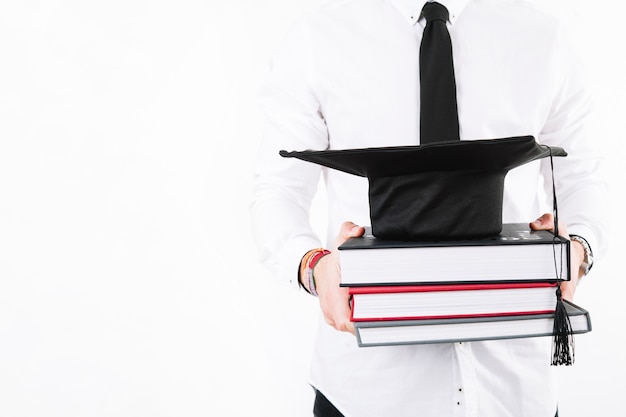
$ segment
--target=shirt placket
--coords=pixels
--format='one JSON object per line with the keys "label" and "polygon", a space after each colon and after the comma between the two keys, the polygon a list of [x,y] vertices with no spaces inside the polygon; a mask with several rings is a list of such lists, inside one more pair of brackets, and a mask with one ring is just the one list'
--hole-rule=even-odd
{"label": "shirt placket", "polygon": [[478,417],[478,382],[476,374],[474,358],[471,349],[471,344],[461,342],[454,345],[458,366],[459,375],[455,379],[456,385],[454,388],[455,392],[453,396],[454,406],[455,412],[454,417]]}

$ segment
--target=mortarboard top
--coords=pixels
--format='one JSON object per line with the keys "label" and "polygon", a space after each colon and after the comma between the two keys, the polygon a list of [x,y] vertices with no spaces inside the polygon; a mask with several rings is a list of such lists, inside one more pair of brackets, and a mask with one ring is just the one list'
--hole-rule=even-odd
{"label": "mortarboard top", "polygon": [[402,240],[436,240],[480,238],[500,233],[502,226],[502,211],[504,179],[508,171],[531,161],[549,156],[567,156],[562,148],[539,145],[531,135],[498,139],[436,142],[425,145],[315,151],[279,151],[282,157],[293,157],[358,176],[367,177],[369,181],[369,198],[372,233],[379,238]]}

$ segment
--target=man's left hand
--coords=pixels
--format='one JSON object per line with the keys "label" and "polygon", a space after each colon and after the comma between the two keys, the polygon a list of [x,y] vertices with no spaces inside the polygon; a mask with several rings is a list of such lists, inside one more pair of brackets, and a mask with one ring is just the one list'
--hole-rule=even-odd
{"label": "man's left hand", "polygon": [[[561,289],[563,298],[571,302],[573,302],[575,292],[578,282],[582,275],[581,270],[581,266],[584,260],[584,248],[579,242],[571,241],[570,246],[570,251],[571,281],[563,281],[561,284]],[[529,224],[532,230],[547,230],[554,231],[554,219],[552,213],[546,213]],[[567,225],[559,221],[558,226],[558,232],[560,236],[569,240],[569,235],[567,229]]]}

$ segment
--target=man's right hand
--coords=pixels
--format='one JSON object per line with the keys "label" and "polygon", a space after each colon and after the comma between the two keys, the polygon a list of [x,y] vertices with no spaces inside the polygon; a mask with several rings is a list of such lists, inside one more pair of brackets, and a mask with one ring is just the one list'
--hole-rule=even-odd
{"label": "man's right hand", "polygon": [[326,322],[337,330],[348,332],[355,333],[354,326],[350,319],[351,312],[350,305],[350,296],[346,287],[340,287],[341,277],[341,273],[339,259],[339,254],[337,248],[347,240],[352,237],[362,236],[364,232],[364,228],[351,222],[344,222],[341,227],[338,235],[335,240],[334,247],[329,254],[320,259],[314,267],[315,286],[318,294],[320,305]]}

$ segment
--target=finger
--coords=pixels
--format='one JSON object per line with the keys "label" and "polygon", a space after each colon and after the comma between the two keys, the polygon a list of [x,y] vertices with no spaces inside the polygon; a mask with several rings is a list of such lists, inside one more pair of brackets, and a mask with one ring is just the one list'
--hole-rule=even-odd
{"label": "finger", "polygon": [[336,288],[324,289],[320,294],[320,305],[322,309],[326,323],[335,328],[336,330],[350,332],[354,333],[354,327],[351,321],[351,317],[350,296],[347,288],[334,287]]}
{"label": "finger", "polygon": [[350,319],[351,315],[351,311],[350,307],[348,303],[339,303],[336,313],[337,314],[335,322],[335,328],[340,331],[349,332],[355,334],[354,326]]}
{"label": "finger", "polygon": [[348,237],[353,237],[358,236],[364,232],[364,228],[350,221],[347,221],[342,224],[341,228],[340,235],[347,238]]}
{"label": "finger", "polygon": [[324,312],[324,318],[327,324],[333,327],[338,331],[349,332],[355,334],[354,326],[350,319],[351,315],[351,311],[349,305],[343,303],[340,301],[334,305],[335,307],[329,313]]}
{"label": "finger", "polygon": [[340,246],[343,243],[348,239],[352,237],[357,237],[363,235],[365,230],[364,227],[356,225],[355,223],[349,221],[345,221],[341,226],[340,231],[335,242],[336,246]]}
{"label": "finger", "polygon": [[354,336],[355,332],[354,326],[352,322],[348,320],[341,320],[340,322],[336,322],[335,328],[340,331],[352,333]]}
{"label": "finger", "polygon": [[562,294],[563,299],[573,302],[576,288],[576,285],[574,281],[565,281],[560,283],[560,286]]}
{"label": "finger", "polygon": [[554,227],[554,221],[552,213],[545,213],[537,219],[529,224],[532,230],[552,230]]}
{"label": "finger", "polygon": [[333,327],[338,331],[347,332],[355,334],[354,324],[348,319],[343,318],[343,317],[336,319],[332,317],[328,316],[324,316],[326,323]]}

